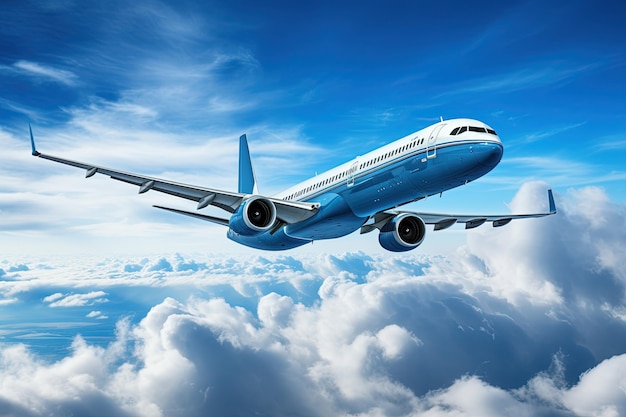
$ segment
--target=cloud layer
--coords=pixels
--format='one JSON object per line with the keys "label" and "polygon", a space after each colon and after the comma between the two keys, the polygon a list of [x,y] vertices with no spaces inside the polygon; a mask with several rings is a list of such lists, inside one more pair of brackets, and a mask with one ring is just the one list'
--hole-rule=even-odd
{"label": "cloud layer", "polygon": [[[468,243],[452,257],[384,256],[353,253],[296,258],[288,256],[235,258],[168,256],[132,260],[114,259],[70,267],[52,263],[4,263],[0,292],[13,303],[0,308],[20,307],[31,294],[40,294],[39,303],[51,311],[69,311],[102,324],[111,316],[118,324],[108,343],[89,342],[89,328],[73,338],[70,352],[45,361],[23,343],[6,343],[0,347],[0,411],[10,415],[117,415],[140,416],[246,415],[473,416],[617,416],[626,414],[626,334],[624,243],[625,207],[612,203],[598,188],[582,188],[557,197],[559,215],[549,219],[515,222],[503,228],[468,231]],[[529,183],[520,190],[510,206],[515,211],[545,199],[545,184]],[[136,320],[127,314],[131,305],[148,309]],[[134,303],[119,307],[130,296]]]}
{"label": "cloud layer", "polygon": [[[624,205],[623,72],[624,5],[612,1],[600,8],[586,1],[564,4],[458,4],[457,12],[443,19],[439,5],[407,2],[391,8],[381,2],[357,8],[340,2],[300,4],[149,2],[12,2],[0,13],[0,77],[3,82],[0,117],[0,267],[0,416],[192,416],[199,415],[404,416],[626,416],[626,259],[626,209]],[[337,240],[280,255],[259,255],[224,239],[225,230],[152,210],[151,204],[177,205],[185,203],[156,193],[133,197],[134,189],[98,176],[86,182],[81,172],[30,157],[27,125],[31,121],[41,151],[187,183],[234,190],[238,135],[248,133],[262,193],[271,193],[438,120],[439,115],[475,117],[493,124],[507,145],[507,157],[491,175],[445,196],[445,209],[434,199],[420,202],[419,210],[484,212],[526,181],[542,178],[556,188],[559,216],[513,223],[500,229],[434,232],[418,251],[403,255],[381,254],[374,234]],[[534,211],[545,200],[545,184],[525,184],[510,205],[514,212]],[[468,242],[447,256],[426,256],[430,242],[460,237]],[[75,255],[86,251],[115,257],[90,259]],[[69,258],[52,258],[51,251],[71,253]],[[346,247],[365,251],[344,253]]]}

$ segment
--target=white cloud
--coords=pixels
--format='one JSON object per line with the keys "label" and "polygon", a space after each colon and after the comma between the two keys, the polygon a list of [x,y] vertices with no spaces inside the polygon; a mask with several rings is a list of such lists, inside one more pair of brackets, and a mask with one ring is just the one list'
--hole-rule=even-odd
{"label": "white cloud", "polygon": [[102,303],[108,301],[104,296],[107,294],[103,291],[92,291],[92,292],[80,294],[68,294],[56,293],[44,298],[43,301],[49,304],[50,307],[77,307],[96,304],[97,303]]}
{"label": "white cloud", "polygon": [[12,304],[16,303],[19,300],[16,298],[2,298],[4,299],[0,299],[0,306]]}
{"label": "white cloud", "polygon": [[108,317],[100,311],[95,311],[95,310],[90,312],[85,316],[89,318],[94,318],[100,320],[107,319]]}
{"label": "white cloud", "polygon": [[[128,322],[120,322],[115,341],[105,348],[91,346],[78,336],[74,341],[71,354],[54,363],[41,362],[21,345],[0,348],[0,405],[18,415],[45,414],[51,411],[89,415],[115,414],[140,416],[221,414],[226,410],[235,414],[264,413],[314,416],[331,414],[449,416],[527,416],[622,415],[626,407],[624,390],[626,354],[610,358],[584,374],[577,384],[565,387],[557,376],[539,373],[518,390],[507,390],[491,384],[476,376],[460,376],[447,387],[418,396],[402,372],[415,373],[412,365],[423,353],[415,338],[396,325],[384,326],[375,336],[366,331],[354,334],[347,326],[333,338],[329,334],[310,333],[308,329],[316,320],[318,331],[337,322],[323,313],[325,306],[305,308],[301,305],[292,307],[299,311],[287,328],[280,329],[220,300],[192,300],[186,304],[168,299],[153,308],[138,326],[129,327]],[[396,369],[388,364],[400,359],[396,347],[408,343],[414,346],[415,352],[404,350],[411,356]],[[435,369],[445,370],[446,362],[435,362]],[[415,378],[430,379],[430,375],[422,373]],[[275,295],[268,299],[281,302]]]}
{"label": "white cloud", "polygon": [[395,324],[391,324],[380,330],[376,335],[378,342],[382,349],[384,358],[392,360],[401,357],[402,353],[412,344],[418,346],[422,344],[422,342],[405,329]]}
{"label": "white cloud", "polygon": [[43,301],[49,303],[55,302],[56,301],[64,297],[65,296],[61,293],[57,293],[44,297]]}
{"label": "white cloud", "polygon": [[500,93],[507,93],[546,86],[561,86],[572,82],[575,78],[590,72],[601,66],[597,63],[589,64],[581,64],[569,66],[565,66],[560,63],[548,62],[538,62],[521,69],[499,73],[487,77],[479,78],[458,84],[451,90],[438,95],[436,98],[454,96],[460,94],[485,93],[495,92]]}
{"label": "white cloud", "polygon": [[[114,316],[108,303],[106,314],[89,306],[98,300],[139,299],[152,310],[136,325],[121,319],[114,340],[107,347],[96,347],[77,337],[69,355],[47,363],[18,343],[0,346],[0,405],[17,415],[44,414],[51,411],[95,416],[101,413],[144,416],[230,414],[405,416],[579,416],[622,415],[625,411],[626,324],[623,311],[626,284],[622,260],[624,230],[613,226],[626,220],[624,207],[610,202],[599,188],[584,188],[555,195],[559,214],[547,219],[516,221],[500,229],[484,228],[468,232],[468,245],[451,258],[404,254],[400,256],[359,253],[306,256],[265,255],[261,256],[175,255],[74,262],[47,260],[4,263],[3,269],[19,269],[13,279],[0,282],[1,293],[24,300],[30,292],[50,290],[44,301],[84,308],[82,314],[93,319]],[[512,211],[523,211],[541,202],[546,205],[545,184],[531,183],[522,188],[511,204]]]}
{"label": "white cloud", "polygon": [[48,81],[52,81],[71,86],[75,85],[77,81],[77,75],[70,71],[56,68],[38,63],[24,60],[21,60],[14,63],[13,66],[18,72],[26,75]]}
{"label": "white cloud", "polygon": [[280,295],[274,292],[264,296],[259,300],[258,309],[258,317],[265,327],[270,328],[277,326],[280,327],[284,327],[288,324],[294,308],[294,301],[289,297]]}
{"label": "white cloud", "polygon": [[564,405],[581,415],[616,416],[626,415],[626,355],[619,355],[606,360],[601,363],[581,376],[580,382],[563,394],[563,401]]}

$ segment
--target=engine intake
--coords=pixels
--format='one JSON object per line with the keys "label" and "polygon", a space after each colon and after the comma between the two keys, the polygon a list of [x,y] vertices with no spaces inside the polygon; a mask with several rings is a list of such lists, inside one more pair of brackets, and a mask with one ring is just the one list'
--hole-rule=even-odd
{"label": "engine intake", "polygon": [[274,224],[276,220],[276,206],[269,200],[259,196],[253,196],[243,202],[236,212],[231,217],[229,223],[231,230],[240,235],[249,236],[261,233],[269,230]]}
{"label": "engine intake", "polygon": [[379,242],[383,248],[393,252],[400,252],[412,250],[421,244],[424,239],[426,231],[426,227],[424,221],[419,217],[413,214],[405,213],[397,216],[393,218],[383,226],[379,234]]}

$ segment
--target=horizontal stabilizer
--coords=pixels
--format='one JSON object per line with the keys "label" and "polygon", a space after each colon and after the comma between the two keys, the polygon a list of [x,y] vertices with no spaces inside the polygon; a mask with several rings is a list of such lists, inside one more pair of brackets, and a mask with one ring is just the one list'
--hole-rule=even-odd
{"label": "horizontal stabilizer", "polygon": [[155,205],[153,207],[172,212],[185,215],[191,217],[197,218],[201,220],[207,221],[226,226],[229,226],[229,220],[221,218],[193,212],[167,207]]}

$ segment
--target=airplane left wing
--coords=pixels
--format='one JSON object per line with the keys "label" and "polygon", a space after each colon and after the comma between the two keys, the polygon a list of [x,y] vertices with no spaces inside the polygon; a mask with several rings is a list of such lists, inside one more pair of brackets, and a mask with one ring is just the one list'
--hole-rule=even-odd
{"label": "airplane left wing", "polygon": [[434,230],[442,230],[448,228],[457,223],[465,223],[465,229],[470,229],[478,227],[487,222],[491,222],[494,227],[500,227],[507,224],[514,219],[535,218],[553,215],[557,212],[552,191],[548,189],[549,211],[544,213],[496,215],[465,215],[449,214],[425,213],[406,211],[387,210],[376,214],[371,223],[368,223],[361,227],[361,234],[366,233],[383,226],[392,218],[401,214],[412,214],[421,218],[425,224],[430,224],[434,225]]}
{"label": "airplane left wing", "polygon": [[[113,179],[138,186],[140,194],[152,190],[157,191],[197,202],[197,210],[201,209],[211,205],[218,207],[233,214],[249,195],[180,183],[176,182],[113,169],[96,165],[71,160],[42,153],[37,150],[31,128],[30,135],[33,156],[72,166],[86,170],[86,179],[100,173],[106,175]],[[317,204],[309,203],[302,203],[271,198],[267,198],[276,205],[277,218],[287,224],[304,220],[314,215],[319,208]],[[180,212],[180,210],[173,209],[169,211]]]}

